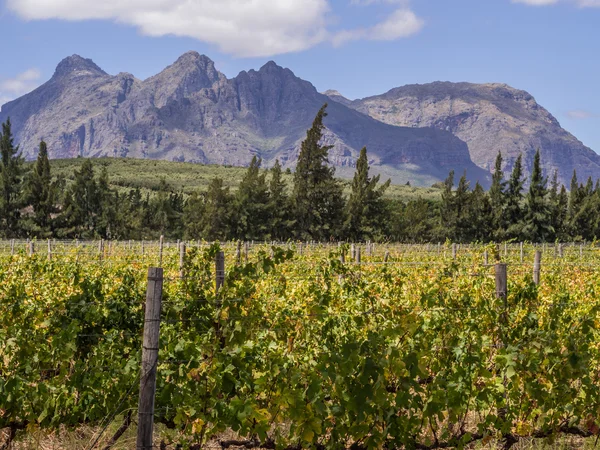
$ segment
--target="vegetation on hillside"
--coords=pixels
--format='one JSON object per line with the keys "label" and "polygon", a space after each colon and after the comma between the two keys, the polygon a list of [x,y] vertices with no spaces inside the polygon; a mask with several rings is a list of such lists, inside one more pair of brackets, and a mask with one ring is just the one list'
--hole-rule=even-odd
{"label": "vegetation on hillside", "polygon": [[[593,240],[600,236],[600,185],[590,180],[580,185],[574,172],[570,193],[558,185],[555,174],[550,187],[541,169],[541,158],[538,150],[527,192],[519,158],[507,183],[503,178],[501,153],[498,157],[491,189],[486,193],[478,183],[472,189],[463,173],[456,185],[453,171],[439,187],[412,198],[389,197],[390,183],[379,183],[379,177],[370,177],[366,149],[362,149],[352,182],[344,183],[334,177],[335,173],[327,159],[329,147],[321,145],[325,105],[319,112],[302,145],[295,174],[284,173],[278,163],[268,170],[262,170],[260,159],[255,158],[248,168],[220,168],[195,165],[174,165],[157,161],[103,160],[94,164],[90,159],[73,162],[57,161],[50,165],[46,145],[42,141],[37,161],[28,169],[13,141],[10,121],[4,123],[1,137],[0,186],[0,237],[63,238],[150,239],[163,235],[176,239],[316,240],[393,241],[422,242],[452,240],[456,242],[523,240],[538,242],[577,240]],[[405,186],[402,192],[406,193],[413,188]]]}

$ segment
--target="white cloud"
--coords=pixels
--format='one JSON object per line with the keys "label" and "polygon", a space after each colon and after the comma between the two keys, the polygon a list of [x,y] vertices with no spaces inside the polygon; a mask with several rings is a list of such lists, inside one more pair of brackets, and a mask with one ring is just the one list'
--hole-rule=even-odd
{"label": "white cloud", "polygon": [[31,68],[19,74],[12,78],[8,78],[0,79],[0,106],[11,100],[27,93],[36,88],[39,84],[39,79],[41,78],[41,74],[39,70],[34,68]]}
{"label": "white cloud", "polygon": [[[263,57],[304,50],[326,41],[337,41],[337,34],[330,31],[327,26],[331,23],[328,16],[331,11],[330,0],[23,0],[7,0],[7,7],[21,18],[29,20],[59,19],[72,21],[91,20],[109,20],[137,27],[144,35],[155,36],[172,35],[190,37],[215,45],[221,52],[242,57]],[[361,2],[384,2],[402,5],[402,11],[396,11],[387,20],[370,29],[352,31],[352,35],[368,39],[389,39],[400,38],[412,33],[413,28],[420,28],[419,21],[407,7],[408,0],[353,0]]]}
{"label": "white cloud", "polygon": [[581,120],[597,117],[599,116],[589,111],[583,110],[573,110],[567,112],[567,115],[570,119]]}
{"label": "white cloud", "polygon": [[556,4],[561,2],[568,3],[566,2],[572,3],[579,7],[583,8],[592,7],[600,7],[600,0],[510,0],[514,3],[518,3],[525,4],[533,6],[544,6]]}
{"label": "white cloud", "polygon": [[334,45],[338,46],[350,41],[365,39],[367,40],[388,41],[410,36],[420,31],[424,25],[423,20],[417,17],[410,9],[401,8],[396,10],[383,21],[369,28],[361,28],[349,30],[344,30],[337,33],[331,38]]}

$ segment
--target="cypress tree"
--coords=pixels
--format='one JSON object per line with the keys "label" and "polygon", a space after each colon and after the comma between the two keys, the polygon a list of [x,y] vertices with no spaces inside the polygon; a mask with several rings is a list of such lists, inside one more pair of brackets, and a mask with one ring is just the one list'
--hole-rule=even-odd
{"label": "cypress tree", "polygon": [[19,151],[19,147],[14,145],[14,138],[12,134],[12,126],[9,118],[2,126],[2,131],[0,135],[0,228],[0,234],[4,234],[5,237],[17,236],[19,231],[20,211],[23,205],[23,177],[24,169],[23,164],[24,160]]}
{"label": "cypress tree", "polygon": [[36,162],[26,182],[25,190],[28,203],[33,208],[33,231],[40,237],[46,237],[52,234],[52,214],[58,211],[57,206],[59,181],[52,182],[51,169],[48,156],[47,144],[43,141],[40,141],[39,150]]}
{"label": "cypress tree", "polygon": [[311,127],[307,132],[306,138],[302,143],[294,177],[294,186],[292,198],[296,223],[296,233],[299,238],[319,240],[328,240],[339,235],[343,217],[344,200],[342,196],[342,186],[334,177],[335,169],[328,166],[328,152],[334,146],[320,145],[324,129],[323,120],[326,115],[327,104],[324,104],[318,112]]}
{"label": "cypress tree", "polygon": [[523,177],[522,160],[522,155],[520,154],[515,161],[508,184],[506,195],[505,218],[507,230],[504,238],[522,238],[523,219],[522,202],[522,193],[524,181]]}
{"label": "cypress tree", "polygon": [[492,178],[492,184],[489,191],[489,201],[492,212],[491,219],[492,223],[491,227],[493,236],[498,240],[502,240],[506,233],[507,224],[505,219],[506,195],[506,183],[502,169],[502,165],[503,159],[500,151],[496,158],[494,172]]}
{"label": "cypress tree", "polygon": [[538,148],[535,155],[529,190],[526,199],[525,218],[525,222],[523,230],[525,236],[533,242],[544,242],[550,240],[554,232],[551,223],[550,215],[551,213],[547,198],[547,181],[542,173],[540,161],[540,153]]}
{"label": "cypress tree", "polygon": [[85,159],[80,169],[74,171],[74,181],[69,188],[65,197],[63,212],[64,219],[67,229],[66,234],[76,237],[85,238],[96,236],[96,229],[98,214],[101,210],[101,206],[99,201],[98,188],[95,177],[93,165],[90,159]]}
{"label": "cypress tree", "polygon": [[455,200],[453,193],[454,179],[454,170],[450,170],[448,177],[443,181],[443,190],[441,195],[440,214],[440,227],[439,234],[441,238],[446,238],[453,239],[455,238],[457,223]]}
{"label": "cypress tree", "polygon": [[374,240],[381,232],[382,219],[384,212],[384,205],[382,198],[384,194],[391,182],[389,179],[382,185],[378,187],[380,175],[369,177],[369,167],[366,147],[362,147],[358,160],[357,159],[356,169],[352,183],[352,190],[346,206],[346,220],[344,226],[346,238],[356,241],[366,239]]}
{"label": "cypress tree", "polygon": [[269,201],[268,205],[269,217],[269,236],[274,239],[281,240],[287,239],[294,224],[291,214],[289,197],[286,193],[286,182],[282,179],[283,172],[278,159],[270,170],[269,195]]}
{"label": "cypress tree", "polygon": [[254,156],[241,182],[235,195],[235,219],[236,227],[235,234],[237,238],[247,240],[263,240],[268,237],[268,223],[269,191],[266,180],[266,174],[260,172],[261,160]]}

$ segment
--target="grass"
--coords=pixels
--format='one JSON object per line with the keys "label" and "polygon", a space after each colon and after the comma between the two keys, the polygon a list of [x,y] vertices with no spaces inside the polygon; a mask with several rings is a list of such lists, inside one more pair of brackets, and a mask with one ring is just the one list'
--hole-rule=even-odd
{"label": "grass", "polygon": [[[239,167],[212,165],[156,160],[147,160],[128,158],[99,158],[92,161],[97,172],[101,166],[106,166],[109,176],[109,184],[121,190],[128,190],[134,188],[139,188],[143,191],[152,191],[158,188],[161,178],[164,178],[175,191],[180,191],[186,194],[205,189],[213,178],[220,177],[232,191],[236,190],[246,171],[245,167]],[[435,200],[440,198],[441,190],[434,188],[415,187],[403,185],[391,185],[386,194],[386,198],[399,199],[405,201],[421,198],[428,200]],[[77,158],[75,159],[61,159],[51,160],[51,167],[54,175],[61,175],[68,180],[73,179],[73,172],[80,167],[85,159]],[[350,192],[351,178],[341,178],[346,195]],[[293,180],[293,174],[284,174],[284,178],[290,187]],[[343,176],[352,177],[351,171],[344,171]]]}

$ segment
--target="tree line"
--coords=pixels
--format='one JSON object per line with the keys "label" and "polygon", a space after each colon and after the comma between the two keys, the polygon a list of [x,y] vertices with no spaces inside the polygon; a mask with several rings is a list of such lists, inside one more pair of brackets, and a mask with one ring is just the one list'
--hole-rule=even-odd
{"label": "tree line", "polygon": [[380,176],[370,176],[366,147],[361,150],[349,196],[345,198],[341,183],[328,163],[328,153],[332,146],[322,145],[326,104],[319,111],[302,144],[292,185],[288,187],[278,160],[269,170],[261,169],[261,159],[253,158],[237,190],[232,193],[220,178],[214,178],[206,189],[187,196],[172,190],[163,178],[156,192],[143,194],[138,187],[125,193],[110,187],[106,166],[97,173],[90,158],[85,160],[70,182],[52,176],[46,143],[41,141],[37,160],[29,171],[12,135],[10,119],[3,124],[0,136],[0,237],[62,238],[151,239],[159,237],[214,240],[287,240],[294,239],[324,241],[338,240],[365,241],[439,242],[448,239],[454,242],[481,242],[513,240],[538,242],[584,240],[590,241],[600,237],[600,183],[590,179],[580,185],[574,172],[569,191],[558,183],[556,171],[550,181],[542,174],[539,150],[535,156],[533,168],[527,189],[520,155],[516,160],[510,177],[505,180],[502,168],[502,155],[498,153],[490,189],[486,192],[478,182],[472,189],[464,174],[456,184],[454,171],[440,184],[441,196],[439,200],[394,200],[383,197],[391,181],[380,183]]}

